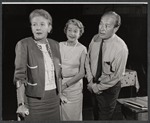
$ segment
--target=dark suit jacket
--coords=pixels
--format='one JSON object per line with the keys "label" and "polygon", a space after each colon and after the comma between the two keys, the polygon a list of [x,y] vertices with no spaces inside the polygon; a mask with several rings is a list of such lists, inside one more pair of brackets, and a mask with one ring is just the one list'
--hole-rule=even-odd
{"label": "dark suit jacket", "polygon": [[[15,82],[19,80],[23,83],[25,83],[28,85],[25,87],[25,91],[26,95],[34,97],[41,97],[41,99],[44,95],[45,81],[45,71],[43,54],[42,53],[38,48],[32,37],[30,37],[28,38],[23,39],[17,43],[16,48],[15,68],[14,81]],[[58,92],[58,94],[61,90],[61,59],[60,55],[59,46],[58,42],[55,41],[51,39],[48,39],[50,46],[53,58],[54,65],[55,71],[55,80]]]}

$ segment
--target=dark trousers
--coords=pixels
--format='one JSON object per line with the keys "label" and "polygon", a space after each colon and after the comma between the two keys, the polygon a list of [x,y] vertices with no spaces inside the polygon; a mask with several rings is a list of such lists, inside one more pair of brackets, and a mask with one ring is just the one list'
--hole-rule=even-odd
{"label": "dark trousers", "polygon": [[116,106],[116,101],[119,95],[119,94],[121,87],[121,82],[118,82],[117,84],[110,88],[106,90],[105,90],[100,94],[98,94],[92,93],[92,100],[93,108],[94,120],[111,120],[112,117]]}

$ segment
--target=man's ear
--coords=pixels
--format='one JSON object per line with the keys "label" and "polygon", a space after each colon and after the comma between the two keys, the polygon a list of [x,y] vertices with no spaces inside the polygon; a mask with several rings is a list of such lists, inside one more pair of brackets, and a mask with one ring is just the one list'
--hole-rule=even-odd
{"label": "man's ear", "polygon": [[119,27],[120,26],[114,28],[114,33],[116,33],[118,31]]}

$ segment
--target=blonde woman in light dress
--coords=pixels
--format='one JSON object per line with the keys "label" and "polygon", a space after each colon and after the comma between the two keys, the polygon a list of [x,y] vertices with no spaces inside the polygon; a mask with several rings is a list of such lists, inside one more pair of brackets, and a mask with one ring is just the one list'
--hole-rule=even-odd
{"label": "blonde woman in light dress", "polygon": [[82,24],[79,20],[75,19],[70,19],[66,24],[66,26],[64,30],[67,38],[68,40],[59,43],[62,62],[62,78],[63,76],[62,83],[62,92],[61,101],[62,99],[61,106],[61,112],[62,120],[65,121],[82,121],[82,111],[83,95],[82,91],[83,87],[83,81],[82,79],[85,75],[85,70],[84,66],[86,54],[87,54],[87,50],[85,46],[81,44],[78,40],[81,35],[83,34],[84,30],[84,28]]}

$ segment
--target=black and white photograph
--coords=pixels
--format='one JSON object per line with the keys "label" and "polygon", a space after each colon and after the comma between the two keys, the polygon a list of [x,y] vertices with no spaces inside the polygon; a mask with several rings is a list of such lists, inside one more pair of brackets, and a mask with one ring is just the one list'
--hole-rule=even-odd
{"label": "black and white photograph", "polygon": [[148,121],[148,2],[2,2],[2,77],[2,91],[1,104],[2,113],[1,120],[4,121]]}

